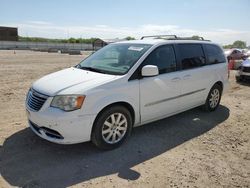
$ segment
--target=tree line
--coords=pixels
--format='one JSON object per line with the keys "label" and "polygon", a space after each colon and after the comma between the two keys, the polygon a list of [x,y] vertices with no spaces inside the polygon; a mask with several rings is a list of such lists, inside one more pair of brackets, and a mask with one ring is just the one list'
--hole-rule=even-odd
{"label": "tree line", "polygon": [[[60,43],[80,43],[91,44],[98,38],[77,38],[61,39],[53,39],[37,37],[28,37],[18,36],[18,41],[31,42],[43,42]],[[123,39],[127,40],[133,40],[136,38],[129,36]]]}
{"label": "tree line", "polygon": [[[60,39],[53,39],[37,37],[28,37],[18,36],[18,40],[20,41],[31,42],[44,42],[61,43],[82,43],[91,44],[98,38],[78,38]],[[232,44],[224,45],[223,48],[227,49],[234,48],[238,48],[242,49],[247,48],[247,43],[243,41],[239,40],[237,40]],[[196,35],[191,37],[191,38],[195,40],[199,40],[202,38]],[[135,38],[130,36],[129,36],[123,39],[127,40],[135,40]]]}
{"label": "tree line", "polygon": [[243,41],[239,40],[236,41],[232,44],[226,45],[222,47],[226,49],[237,48],[243,49],[247,48],[247,43]]}

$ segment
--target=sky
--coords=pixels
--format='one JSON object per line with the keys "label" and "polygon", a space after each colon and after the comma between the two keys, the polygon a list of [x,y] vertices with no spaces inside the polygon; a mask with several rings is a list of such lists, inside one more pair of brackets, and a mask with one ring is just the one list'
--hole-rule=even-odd
{"label": "sky", "polygon": [[198,35],[221,44],[228,44],[232,43],[236,40],[243,40],[250,46],[250,0],[21,0],[0,0],[0,26],[9,26],[18,27],[19,36],[54,38],[67,38],[71,37],[80,38],[87,38],[96,37],[105,39],[122,38],[129,36],[139,38],[144,35],[171,34],[175,34],[178,36],[189,36]]}

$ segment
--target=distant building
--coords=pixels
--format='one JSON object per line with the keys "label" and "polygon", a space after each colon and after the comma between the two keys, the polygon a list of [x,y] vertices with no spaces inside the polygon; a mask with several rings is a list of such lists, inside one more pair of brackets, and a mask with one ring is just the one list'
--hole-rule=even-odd
{"label": "distant building", "polygon": [[121,39],[115,38],[117,39],[97,39],[93,42],[92,46],[93,44],[93,50],[97,50],[111,43],[122,41],[126,40],[125,39]]}
{"label": "distant building", "polygon": [[18,29],[16,28],[10,27],[6,27],[0,26],[0,41],[18,41]]}

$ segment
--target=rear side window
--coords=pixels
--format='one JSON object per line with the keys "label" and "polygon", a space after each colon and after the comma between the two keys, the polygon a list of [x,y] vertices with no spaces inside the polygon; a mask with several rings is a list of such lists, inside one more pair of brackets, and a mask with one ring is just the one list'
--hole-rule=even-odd
{"label": "rear side window", "polygon": [[159,71],[160,74],[165,73],[176,71],[176,62],[175,53],[173,48],[172,45],[165,45],[157,48],[152,52],[149,55],[145,60],[143,63],[143,66],[148,65],[155,65],[158,67]]}
{"label": "rear side window", "polygon": [[183,70],[190,69],[198,67],[205,65],[205,56],[201,45],[199,44],[179,44],[178,46],[180,54],[182,68]]}
{"label": "rear side window", "polygon": [[206,44],[204,45],[206,52],[208,60],[207,58],[207,64],[214,64],[226,62],[226,61],[223,51],[218,46],[209,44]]}

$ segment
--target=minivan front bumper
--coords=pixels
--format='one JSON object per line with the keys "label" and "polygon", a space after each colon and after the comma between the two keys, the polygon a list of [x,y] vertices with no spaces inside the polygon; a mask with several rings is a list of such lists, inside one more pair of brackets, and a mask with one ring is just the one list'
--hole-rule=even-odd
{"label": "minivan front bumper", "polygon": [[42,138],[51,142],[62,144],[71,144],[89,141],[91,137],[92,124],[93,124],[96,115],[78,115],[78,113],[72,112],[64,112],[60,110],[52,108],[50,108],[45,111],[41,111],[35,112],[27,110],[27,114],[29,125],[33,132]]}

